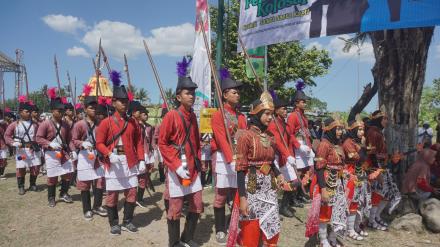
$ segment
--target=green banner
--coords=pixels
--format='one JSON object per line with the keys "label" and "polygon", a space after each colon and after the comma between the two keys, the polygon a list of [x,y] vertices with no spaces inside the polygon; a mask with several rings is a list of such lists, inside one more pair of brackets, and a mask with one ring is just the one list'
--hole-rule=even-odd
{"label": "green banner", "polygon": [[[254,49],[250,49],[247,51],[253,66],[259,78],[264,78],[265,74],[265,52],[266,46],[262,46]],[[248,78],[254,78],[254,75],[250,66],[249,62],[247,62],[246,67],[246,73]]]}

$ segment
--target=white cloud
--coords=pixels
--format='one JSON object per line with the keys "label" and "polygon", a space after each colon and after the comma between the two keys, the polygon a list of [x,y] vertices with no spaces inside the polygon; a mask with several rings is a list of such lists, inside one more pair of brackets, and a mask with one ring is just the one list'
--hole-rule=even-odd
{"label": "white cloud", "polygon": [[151,30],[152,36],[146,37],[142,33],[138,28],[128,23],[105,20],[98,23],[84,35],[81,42],[90,48],[90,50],[97,51],[100,38],[107,55],[120,59],[122,59],[124,53],[129,57],[135,57],[145,52],[142,41],[143,39],[147,40],[150,49],[154,55],[159,55],[180,56],[186,54],[191,53],[193,49],[194,35],[194,27],[191,23],[186,23],[176,26],[162,27]]}
{"label": "white cloud", "polygon": [[42,18],[42,19],[48,26],[56,31],[74,34],[79,30],[85,30],[88,28],[85,21],[77,17],[72,16],[56,15],[47,15]]}
{"label": "white cloud", "polygon": [[88,58],[90,57],[90,55],[84,48],[75,46],[73,47],[68,49],[67,51],[67,55],[70,56],[80,56]]}
{"label": "white cloud", "polygon": [[[352,47],[349,52],[344,52],[343,49],[345,45],[346,42],[340,38],[347,39],[353,37],[349,35],[344,34],[346,35],[340,35],[332,38],[329,43],[325,48],[328,49],[331,55],[334,59],[349,58],[354,57],[352,56],[357,56],[357,52],[358,50],[356,46]],[[372,42],[366,41],[360,48],[360,60],[363,62],[367,62],[371,63],[374,62],[374,56],[373,47],[371,43]]]}

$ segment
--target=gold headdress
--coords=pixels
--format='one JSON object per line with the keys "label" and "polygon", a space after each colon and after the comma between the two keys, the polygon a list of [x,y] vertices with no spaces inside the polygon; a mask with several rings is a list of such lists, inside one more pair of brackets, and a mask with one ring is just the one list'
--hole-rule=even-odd
{"label": "gold headdress", "polygon": [[325,120],[323,126],[323,131],[326,132],[331,130],[336,127],[344,127],[344,125],[340,119],[340,118],[339,114],[335,113],[333,113],[331,118]]}
{"label": "gold headdress", "polygon": [[254,115],[258,113],[263,110],[274,110],[274,105],[272,97],[268,91],[264,91],[261,95],[259,99],[260,100],[254,101],[255,102],[251,104],[250,114]]}
{"label": "gold headdress", "polygon": [[363,122],[361,117],[360,114],[357,114],[355,118],[355,120],[351,125],[347,124],[346,129],[349,130],[356,129],[354,128],[360,127],[364,127],[364,122]]}
{"label": "gold headdress", "polygon": [[382,117],[386,117],[386,113],[384,105],[382,105],[375,115],[371,115],[370,118],[372,120]]}

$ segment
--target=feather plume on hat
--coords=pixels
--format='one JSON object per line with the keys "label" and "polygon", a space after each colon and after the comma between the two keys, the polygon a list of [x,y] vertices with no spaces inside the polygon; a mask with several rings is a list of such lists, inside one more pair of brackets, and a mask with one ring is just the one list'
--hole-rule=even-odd
{"label": "feather plume on hat", "polygon": [[122,77],[121,73],[114,70],[113,69],[110,73],[110,77],[109,75],[111,81],[112,81],[113,86],[119,87],[121,84],[121,77]]}
{"label": "feather plume on hat", "polygon": [[177,62],[177,73],[179,77],[186,77],[188,73],[188,68],[192,60],[191,58],[187,60],[185,56],[184,56],[182,60],[183,61]]}
{"label": "feather plume on hat", "polygon": [[53,88],[49,88],[47,92],[48,97],[51,99],[55,99],[57,96],[56,87],[51,87]]}

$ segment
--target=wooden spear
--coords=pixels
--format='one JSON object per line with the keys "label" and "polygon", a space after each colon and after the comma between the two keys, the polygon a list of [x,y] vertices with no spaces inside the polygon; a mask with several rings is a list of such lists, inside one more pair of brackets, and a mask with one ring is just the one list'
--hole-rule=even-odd
{"label": "wooden spear", "polygon": [[168,111],[171,111],[171,107],[169,105],[164,92],[161,81],[159,76],[154,62],[150,51],[146,41],[144,39],[143,41],[144,47],[146,51],[150,64],[152,69],[158,86],[161,94],[161,96],[165,104]]}

